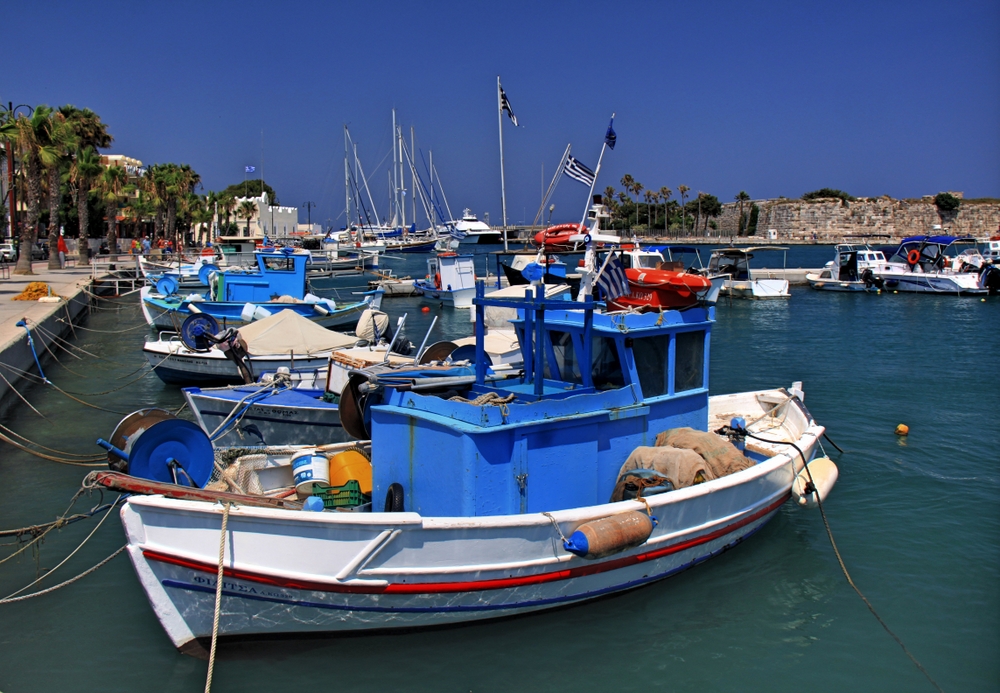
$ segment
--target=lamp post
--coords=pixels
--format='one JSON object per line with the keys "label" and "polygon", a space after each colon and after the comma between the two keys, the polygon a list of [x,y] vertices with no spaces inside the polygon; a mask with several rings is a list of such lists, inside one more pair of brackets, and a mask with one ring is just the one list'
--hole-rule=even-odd
{"label": "lamp post", "polygon": [[[5,143],[5,154],[7,159],[8,181],[9,220],[10,218],[9,231],[11,239],[19,237],[16,231],[16,201],[14,175],[13,149],[9,138]],[[16,107],[9,101],[5,110],[0,103],[0,119],[13,121],[16,118],[18,109],[24,108],[28,109],[29,117],[33,114],[34,108],[26,104],[21,104]]]}
{"label": "lamp post", "polygon": [[311,223],[311,208],[317,205],[314,202],[308,201],[300,205],[307,208],[307,223],[309,227],[310,233],[312,232]]}

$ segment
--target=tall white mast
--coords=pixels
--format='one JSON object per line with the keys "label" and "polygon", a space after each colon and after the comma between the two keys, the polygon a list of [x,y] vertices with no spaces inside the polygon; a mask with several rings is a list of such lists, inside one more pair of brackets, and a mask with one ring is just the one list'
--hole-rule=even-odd
{"label": "tall white mast", "polygon": [[345,227],[349,230],[351,222],[351,216],[350,212],[351,206],[351,199],[349,173],[349,149],[348,147],[349,137],[347,125],[345,123],[344,127],[345,149],[345,158],[344,162],[345,168]]}
{"label": "tall white mast", "polygon": [[508,252],[507,227],[506,201],[505,192],[504,165],[502,127],[502,119],[503,115],[501,98],[500,93],[501,88],[500,77],[498,74],[497,82],[498,121],[500,152],[501,180],[502,204],[502,209],[503,223],[502,232],[505,252]]}
{"label": "tall white mast", "polygon": [[391,176],[392,180],[392,218],[391,222],[394,227],[398,221],[399,199],[399,185],[397,181],[397,158],[396,143],[395,139],[396,135],[396,114],[395,109],[392,109],[392,151],[393,155],[392,172]]}
{"label": "tall white mast", "polygon": [[415,156],[414,137],[414,128],[412,125],[410,129],[411,141],[410,153],[411,163],[411,200],[412,220],[415,224],[417,216],[415,203],[416,203],[415,193],[417,189],[416,180],[416,175],[415,166],[412,160]]}

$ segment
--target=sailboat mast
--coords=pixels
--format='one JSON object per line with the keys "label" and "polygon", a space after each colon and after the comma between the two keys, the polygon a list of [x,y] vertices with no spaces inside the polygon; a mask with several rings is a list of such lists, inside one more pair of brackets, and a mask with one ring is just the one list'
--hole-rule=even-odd
{"label": "sailboat mast", "polygon": [[345,152],[344,166],[345,164],[345,225],[348,230],[350,228],[351,218],[350,210],[351,208],[351,200],[349,174],[349,149],[348,144],[349,138],[348,129],[345,123],[344,130]]}
{"label": "sailboat mast", "polygon": [[503,221],[502,232],[504,244],[504,251],[508,252],[507,225],[506,200],[505,191],[504,168],[503,142],[502,131],[502,121],[503,113],[500,92],[501,87],[499,74],[497,80],[498,118],[498,123],[500,154],[501,188],[502,198],[502,215]]}
{"label": "sailboat mast", "polygon": [[417,216],[415,202],[416,204],[415,193],[417,189],[415,167],[411,158],[415,156],[414,139],[414,128],[412,125],[410,129],[411,141],[410,153],[411,161],[411,200],[412,220],[415,224]]}
{"label": "sailboat mast", "polygon": [[397,179],[397,158],[396,143],[395,139],[396,135],[396,114],[395,109],[392,109],[392,152],[393,156],[391,180],[392,186],[392,225],[398,224],[399,196],[399,185]]}

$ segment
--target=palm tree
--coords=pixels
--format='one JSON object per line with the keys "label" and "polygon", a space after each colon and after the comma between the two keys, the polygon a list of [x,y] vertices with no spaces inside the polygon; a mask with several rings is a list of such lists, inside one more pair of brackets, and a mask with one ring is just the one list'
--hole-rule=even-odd
{"label": "palm tree", "polygon": [[67,125],[74,133],[76,141],[69,172],[69,179],[77,207],[80,230],[78,236],[78,251],[80,262],[87,262],[88,258],[86,241],[89,218],[88,200],[91,186],[101,170],[101,162],[96,150],[109,147],[113,141],[113,137],[107,132],[107,125],[103,123],[98,115],[89,109],[79,109],[71,105],[60,106],[59,112],[65,119]]}
{"label": "palm tree", "polygon": [[97,189],[105,205],[105,213],[107,224],[107,234],[106,238],[109,251],[113,254],[117,254],[117,217],[120,198],[125,193],[126,173],[125,168],[118,166],[106,166],[97,181]]}
{"label": "palm tree", "polygon": [[246,219],[246,230],[244,236],[250,237],[249,226],[250,221],[257,212],[257,207],[255,203],[249,200],[244,200],[238,207],[236,211],[237,217]]}
{"label": "palm tree", "polygon": [[235,198],[230,195],[220,195],[218,202],[220,210],[225,214],[225,224],[228,229],[230,222],[230,217],[236,206]]}
{"label": "palm tree", "polygon": [[733,198],[739,203],[738,231],[737,235],[742,236],[745,228],[744,223],[743,211],[745,202],[751,199],[749,194],[742,190]]}
{"label": "palm tree", "polygon": [[639,226],[639,208],[640,194],[644,187],[642,184],[634,180],[632,184],[632,191],[636,197],[636,225]]}
{"label": "palm tree", "polygon": [[20,253],[13,273],[19,275],[32,275],[31,256],[31,249],[36,240],[41,201],[43,164],[42,157],[50,160],[52,152],[49,148],[52,122],[50,118],[53,109],[41,104],[32,113],[30,117],[20,116],[4,124],[0,130],[0,135],[5,140],[10,140],[20,155],[26,183],[25,200],[27,207],[26,223],[22,226],[20,236]]}
{"label": "palm tree", "polygon": [[192,224],[197,226],[198,230],[197,241],[202,244],[206,233],[206,224],[208,227],[208,233],[210,238],[210,233],[211,223],[214,217],[214,203],[212,199],[216,193],[211,192],[203,198],[196,196],[189,200],[188,209]]}
{"label": "palm tree", "polygon": [[61,172],[70,154],[71,149],[75,146],[76,138],[72,128],[68,126],[65,116],[57,111],[51,111],[49,117],[50,121],[48,145],[40,150],[40,158],[47,174],[48,208],[49,213],[48,236],[49,256],[48,269],[60,269],[61,265],[58,255],[58,243],[60,230],[59,215],[61,199]]}
{"label": "palm tree", "polygon": [[686,215],[687,215],[685,203],[686,198],[686,194],[691,189],[685,185],[678,186],[678,191],[681,197],[682,232],[683,235],[686,235]]}
{"label": "palm tree", "polygon": [[[651,203],[652,203],[658,199],[658,193],[654,192],[650,190],[646,190],[644,197],[647,203],[647,223],[649,223],[649,211]],[[654,223],[649,225],[650,232],[652,229],[655,225],[655,220]],[[654,221],[655,219],[655,210],[654,212]]]}
{"label": "palm tree", "polygon": [[78,142],[78,147],[71,164],[68,176],[77,210],[79,226],[78,247],[79,263],[88,263],[87,243],[89,223],[89,209],[88,200],[91,188],[103,169],[100,156],[91,145],[81,150]]}

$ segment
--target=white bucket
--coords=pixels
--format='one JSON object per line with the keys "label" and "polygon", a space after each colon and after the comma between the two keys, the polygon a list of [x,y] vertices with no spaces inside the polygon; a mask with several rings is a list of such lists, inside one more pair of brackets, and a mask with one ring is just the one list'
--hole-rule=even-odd
{"label": "white bucket", "polygon": [[271,311],[265,308],[257,306],[253,313],[253,320],[259,320],[263,319],[272,315]]}
{"label": "white bucket", "polygon": [[313,483],[319,483],[328,486],[330,481],[329,464],[327,457],[316,453],[312,450],[297,452],[291,459],[293,478],[298,496],[303,497],[311,495]]}

